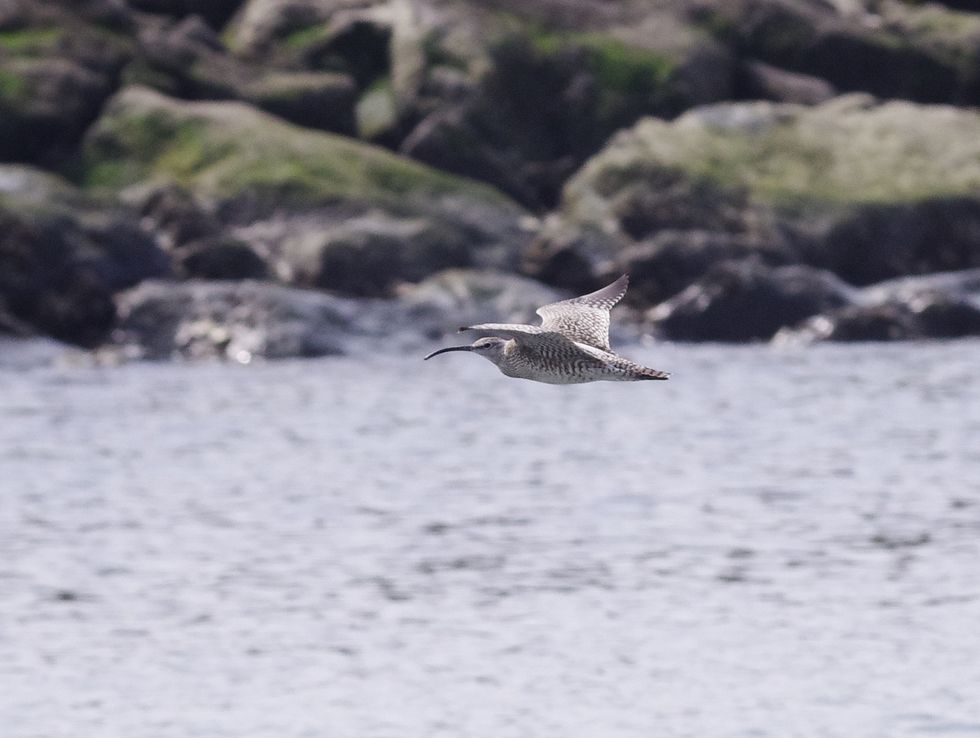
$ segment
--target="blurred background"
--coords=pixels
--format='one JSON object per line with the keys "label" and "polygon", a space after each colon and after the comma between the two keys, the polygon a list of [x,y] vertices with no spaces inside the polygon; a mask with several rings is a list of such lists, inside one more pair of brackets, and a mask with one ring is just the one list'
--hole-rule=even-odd
{"label": "blurred background", "polygon": [[[980,6],[967,0],[0,0],[0,678],[0,732],[6,737],[374,737],[909,736],[938,733],[980,736],[980,36]],[[553,387],[505,379],[490,365],[459,353],[422,365],[432,347],[462,343],[456,325],[531,320],[538,305],[596,289],[630,273],[631,291],[613,313],[613,343],[629,357],[673,373],[670,383]]]}

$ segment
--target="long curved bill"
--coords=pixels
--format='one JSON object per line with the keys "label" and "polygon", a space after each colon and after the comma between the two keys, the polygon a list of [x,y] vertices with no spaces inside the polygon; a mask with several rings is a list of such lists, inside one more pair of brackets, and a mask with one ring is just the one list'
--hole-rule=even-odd
{"label": "long curved bill", "polygon": [[433,357],[447,352],[460,351],[471,351],[472,347],[468,345],[464,346],[450,347],[437,350],[424,357],[424,360],[427,360]]}

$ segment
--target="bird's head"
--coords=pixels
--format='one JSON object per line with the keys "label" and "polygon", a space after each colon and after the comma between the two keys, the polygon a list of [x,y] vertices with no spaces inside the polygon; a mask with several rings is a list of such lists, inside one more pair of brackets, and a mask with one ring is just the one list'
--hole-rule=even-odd
{"label": "bird's head", "polygon": [[424,357],[427,360],[440,354],[455,351],[466,351],[476,353],[486,358],[496,364],[504,357],[504,348],[507,343],[507,339],[496,337],[485,337],[477,340],[472,344],[464,346],[449,347],[437,350]]}

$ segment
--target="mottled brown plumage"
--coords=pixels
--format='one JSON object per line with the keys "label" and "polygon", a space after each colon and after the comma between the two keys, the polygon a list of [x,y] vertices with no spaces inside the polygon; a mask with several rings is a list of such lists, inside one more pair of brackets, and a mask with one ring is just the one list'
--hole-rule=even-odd
{"label": "mottled brown plumage", "polygon": [[507,376],[554,384],[572,384],[605,380],[618,381],[665,380],[670,374],[643,366],[616,354],[610,348],[608,334],[610,320],[609,311],[627,293],[628,275],[623,275],[616,282],[590,294],[546,305],[536,311],[543,318],[540,326],[490,323],[460,328],[491,333],[499,335],[479,339],[471,345],[440,349],[428,355],[425,359],[450,351],[468,351],[480,354],[495,364]]}

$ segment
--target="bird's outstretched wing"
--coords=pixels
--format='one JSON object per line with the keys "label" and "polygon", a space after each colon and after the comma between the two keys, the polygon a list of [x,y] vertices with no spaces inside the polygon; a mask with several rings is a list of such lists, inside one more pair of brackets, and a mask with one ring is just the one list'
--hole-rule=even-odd
{"label": "bird's outstretched wing", "polygon": [[558,367],[567,362],[576,362],[580,365],[599,366],[604,364],[602,359],[590,353],[588,347],[579,346],[568,335],[538,326],[518,324],[505,324],[488,323],[460,328],[460,331],[472,330],[491,333],[514,340],[521,346],[545,360],[553,360]]}
{"label": "bird's outstretched wing", "polygon": [[590,294],[553,303],[541,307],[535,312],[542,317],[541,330],[560,333],[573,341],[611,352],[608,335],[610,322],[609,310],[619,302],[626,293],[628,286],[628,275],[623,275],[613,283]]}
{"label": "bird's outstretched wing", "polygon": [[486,323],[472,326],[461,327],[458,331],[476,331],[492,333],[515,340],[520,344],[527,346],[537,346],[552,345],[559,346],[573,343],[568,337],[556,331],[547,330],[540,326],[519,324]]}

